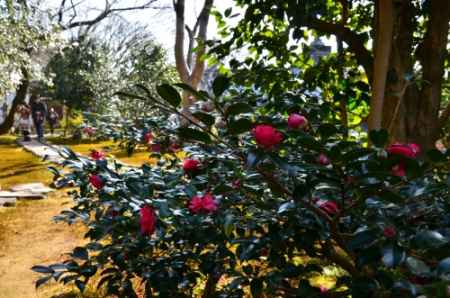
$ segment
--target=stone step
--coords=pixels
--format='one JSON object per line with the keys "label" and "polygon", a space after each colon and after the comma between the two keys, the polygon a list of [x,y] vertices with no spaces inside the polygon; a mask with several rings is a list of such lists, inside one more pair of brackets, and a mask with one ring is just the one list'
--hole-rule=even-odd
{"label": "stone step", "polygon": [[35,193],[23,191],[19,192],[4,191],[0,191],[0,199],[4,198],[8,198],[27,199],[43,199],[47,196],[45,194],[39,193]]}
{"label": "stone step", "polygon": [[46,194],[55,190],[46,186],[42,183],[28,183],[26,184],[21,184],[13,186],[9,189],[14,192],[27,192],[41,194]]}
{"label": "stone step", "polygon": [[0,198],[0,206],[9,207],[15,206],[16,204],[17,199],[14,197],[10,197],[6,198]]}

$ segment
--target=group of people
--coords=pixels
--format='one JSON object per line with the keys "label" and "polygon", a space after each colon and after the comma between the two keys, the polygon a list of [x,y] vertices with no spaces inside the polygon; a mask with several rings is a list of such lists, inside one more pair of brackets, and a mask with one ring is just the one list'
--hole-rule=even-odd
{"label": "group of people", "polygon": [[59,117],[58,113],[52,108],[47,111],[46,105],[42,102],[40,98],[32,95],[30,98],[30,104],[23,104],[18,108],[19,118],[19,128],[22,134],[24,141],[30,141],[31,126],[33,122],[33,124],[37,135],[38,141],[42,142],[44,139],[44,131],[45,119],[48,122],[51,134],[53,134],[54,130],[58,123]]}

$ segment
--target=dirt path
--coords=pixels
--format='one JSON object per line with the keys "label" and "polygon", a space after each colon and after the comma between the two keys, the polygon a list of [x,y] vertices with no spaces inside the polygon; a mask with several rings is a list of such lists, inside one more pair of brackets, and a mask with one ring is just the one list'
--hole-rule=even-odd
{"label": "dirt path", "polygon": [[[0,298],[54,297],[58,294],[70,292],[70,288],[64,288],[58,284],[52,284],[36,291],[34,285],[35,281],[40,275],[29,270],[33,265],[57,262],[63,258],[62,253],[69,252],[76,246],[82,243],[83,234],[82,227],[76,225],[71,227],[62,223],[57,224],[52,221],[53,217],[70,206],[70,199],[65,195],[65,191],[59,191],[50,194],[47,199],[35,201],[19,201],[15,208],[0,208]],[[0,185],[5,189],[17,183],[41,182],[48,183],[52,180],[47,168],[48,164],[44,164],[41,160],[13,144],[0,144]]]}

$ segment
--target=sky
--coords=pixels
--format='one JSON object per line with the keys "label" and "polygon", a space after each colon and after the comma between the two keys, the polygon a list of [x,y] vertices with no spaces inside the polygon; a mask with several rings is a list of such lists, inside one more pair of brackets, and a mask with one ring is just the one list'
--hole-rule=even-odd
{"label": "sky", "polygon": [[[156,9],[136,10],[120,13],[124,18],[131,22],[138,22],[142,24],[147,25],[149,29],[155,37],[156,41],[160,43],[169,52],[173,53],[173,49],[175,40],[175,14],[172,7],[172,0],[159,0],[155,5],[159,7],[168,7],[165,9]],[[185,9],[185,23],[191,27],[195,24],[196,17],[200,13],[204,0],[186,0]],[[88,19],[98,14],[100,10],[104,7],[105,0],[85,0],[83,3],[83,8],[89,8],[90,14],[85,14],[79,13],[81,19]],[[216,0],[214,4],[214,8],[222,12],[227,8],[233,5],[233,0]],[[217,26],[214,17],[210,17],[210,21],[208,29],[208,38],[212,38],[216,37]],[[145,2],[145,0],[121,0],[117,7],[131,6]],[[47,0],[49,7],[57,8],[61,0]]]}

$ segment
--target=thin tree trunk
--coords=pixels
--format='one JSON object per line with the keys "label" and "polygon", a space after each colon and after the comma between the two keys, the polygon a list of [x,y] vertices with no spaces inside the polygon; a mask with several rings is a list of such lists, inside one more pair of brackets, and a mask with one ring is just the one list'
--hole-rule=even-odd
{"label": "thin tree trunk", "polygon": [[29,85],[29,77],[28,73],[26,69],[21,69],[23,77],[20,84],[16,89],[16,94],[13,100],[11,109],[10,110],[4,121],[0,126],[0,135],[8,133],[14,124],[14,119],[17,108],[20,104],[24,103],[28,89]]}
{"label": "thin tree trunk", "polygon": [[382,127],[382,120],[384,99],[387,75],[389,64],[389,60],[392,44],[392,37],[394,23],[393,6],[392,0],[380,0],[378,5],[379,7],[378,14],[378,24],[375,50],[374,73],[372,87],[372,96],[370,104],[369,127],[370,130],[379,129]]}

